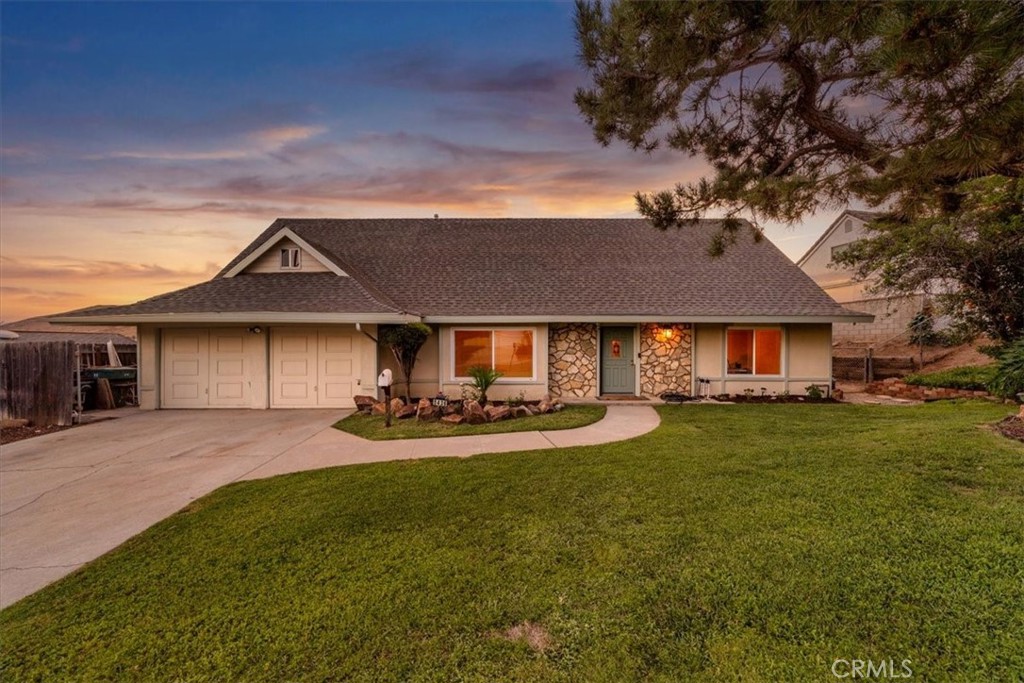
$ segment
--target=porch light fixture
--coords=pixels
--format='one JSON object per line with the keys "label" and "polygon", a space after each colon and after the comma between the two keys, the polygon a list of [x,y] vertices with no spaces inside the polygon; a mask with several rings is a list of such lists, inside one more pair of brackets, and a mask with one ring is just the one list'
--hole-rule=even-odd
{"label": "porch light fixture", "polygon": [[248,332],[252,333],[253,334],[259,334],[262,332],[262,328],[259,326],[248,327]]}

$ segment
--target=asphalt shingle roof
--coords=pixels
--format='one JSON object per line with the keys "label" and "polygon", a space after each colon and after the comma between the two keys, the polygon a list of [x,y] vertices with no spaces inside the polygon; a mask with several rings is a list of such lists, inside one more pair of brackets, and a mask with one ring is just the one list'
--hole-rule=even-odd
{"label": "asphalt shingle roof", "polygon": [[707,220],[688,228],[659,231],[641,219],[278,219],[222,271],[221,276],[286,226],[352,276],[347,278],[328,273],[245,274],[225,277],[125,307],[89,311],[89,316],[139,313],[239,311],[408,312],[428,317],[559,316],[566,320],[586,316],[648,316],[653,320],[681,320],[701,316],[854,316],[835,302],[766,238],[756,243],[745,229],[720,258],[711,258],[707,250],[719,222]]}
{"label": "asphalt shingle roof", "polygon": [[267,274],[241,274],[231,278],[217,277],[210,281],[158,296],[127,306],[113,306],[87,309],[81,313],[92,318],[106,315],[176,313],[214,313],[255,311],[268,312],[339,312],[362,313],[395,313],[394,309],[376,300],[352,278],[343,278],[330,273],[271,273]]}

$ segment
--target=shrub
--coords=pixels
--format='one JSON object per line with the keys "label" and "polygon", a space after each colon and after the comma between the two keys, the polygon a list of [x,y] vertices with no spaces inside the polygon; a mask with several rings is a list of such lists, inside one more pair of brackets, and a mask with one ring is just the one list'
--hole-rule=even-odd
{"label": "shrub", "polygon": [[1024,391],[1024,337],[1008,345],[999,356],[999,360],[994,368],[995,372],[987,387],[992,394],[1005,398],[1013,398]]}
{"label": "shrub", "polygon": [[406,391],[406,399],[411,401],[411,377],[420,350],[432,333],[431,328],[423,323],[414,322],[404,325],[382,326],[378,333],[378,343],[391,350],[405,377]]}
{"label": "shrub", "polygon": [[487,390],[502,376],[502,373],[492,368],[484,366],[473,366],[468,369],[468,373],[472,381],[471,385],[480,395],[479,401],[482,406],[487,403]]}
{"label": "shrub", "polygon": [[907,384],[935,388],[949,388],[969,390],[988,390],[989,383],[996,377],[996,365],[986,365],[984,366],[968,366],[955,368],[929,373],[923,373],[908,375],[904,380]]}

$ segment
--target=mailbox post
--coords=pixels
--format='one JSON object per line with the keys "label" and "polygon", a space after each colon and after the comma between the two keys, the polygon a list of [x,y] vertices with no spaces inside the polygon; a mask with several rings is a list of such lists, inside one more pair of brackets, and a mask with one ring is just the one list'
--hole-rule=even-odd
{"label": "mailbox post", "polygon": [[391,387],[393,379],[392,371],[386,368],[380,374],[377,381],[378,387],[382,389],[384,394],[386,410],[385,413],[385,427],[388,428],[391,426],[392,413],[391,406]]}

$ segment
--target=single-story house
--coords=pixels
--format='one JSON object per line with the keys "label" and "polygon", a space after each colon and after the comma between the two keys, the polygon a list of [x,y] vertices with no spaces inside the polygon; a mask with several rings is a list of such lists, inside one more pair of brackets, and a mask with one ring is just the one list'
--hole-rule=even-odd
{"label": "single-story house", "polygon": [[565,397],[656,396],[666,392],[697,394],[700,378],[709,380],[712,393],[772,392],[802,394],[808,385],[830,383],[832,324],[872,319],[838,305],[767,239],[756,242],[746,233],[718,259],[707,254],[717,223],[709,220],[682,230],[659,231],[640,219],[278,219],[210,281],[129,305],[87,309],[55,318],[62,323],[137,325],[139,338],[140,402],[143,408],[230,408],[349,407],[355,395],[376,393],[376,377],[383,367],[395,367],[391,355],[373,342],[379,325],[422,321],[435,329],[414,370],[413,395],[460,395],[471,366],[485,364],[504,374],[488,396],[538,398],[546,393]]}

